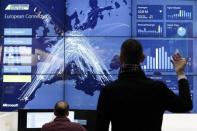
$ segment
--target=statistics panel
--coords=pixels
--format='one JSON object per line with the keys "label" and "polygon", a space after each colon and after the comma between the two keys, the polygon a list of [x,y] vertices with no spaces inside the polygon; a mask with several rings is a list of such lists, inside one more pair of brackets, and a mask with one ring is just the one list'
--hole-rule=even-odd
{"label": "statistics panel", "polygon": [[162,20],[164,17],[164,6],[162,5],[137,5],[137,19],[140,20]]}
{"label": "statistics panel", "polygon": [[26,74],[31,75],[32,69],[31,70],[32,58],[32,39],[30,38],[4,38],[4,39],[2,47],[2,60],[3,68],[2,66],[3,72],[3,74]]}
{"label": "statistics panel", "polygon": [[51,75],[58,74],[59,71],[64,68],[64,37],[4,37],[6,38],[2,38],[1,52],[2,68],[4,74],[30,74],[28,75],[35,74],[42,74],[46,75],[47,74]]}
{"label": "statistics panel", "polygon": [[[197,10],[196,6],[197,4],[195,0],[185,1],[187,0],[178,1],[180,0],[173,0],[175,1],[170,0],[166,0],[165,2],[161,0],[153,1],[149,0],[145,1],[143,0],[139,0],[137,1],[132,1],[132,8],[133,6],[132,15],[132,25],[136,25],[137,26],[133,26],[132,35],[132,36],[139,37],[160,37],[191,38],[197,36],[197,31],[192,29],[197,28],[197,26],[196,22],[194,22],[197,18],[194,14]],[[143,26],[138,26],[138,23],[146,23],[148,22],[157,23],[161,22],[163,26],[162,29],[162,33],[159,33],[159,35],[155,35],[149,32],[155,32],[155,30],[153,27],[156,25],[147,25],[150,26],[146,28],[146,29],[142,30]],[[149,30],[147,28],[150,28],[149,27],[154,29],[154,31],[149,29]],[[147,34],[147,30],[149,31]],[[158,33],[158,29],[157,32]]]}

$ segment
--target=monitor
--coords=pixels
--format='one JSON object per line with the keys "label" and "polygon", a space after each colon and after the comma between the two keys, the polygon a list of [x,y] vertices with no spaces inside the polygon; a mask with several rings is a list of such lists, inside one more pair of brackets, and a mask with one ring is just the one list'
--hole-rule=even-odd
{"label": "monitor", "polygon": [[[51,109],[22,109],[18,110],[18,130],[21,131],[40,131],[40,130],[45,123],[47,123],[52,122],[55,118],[55,116],[53,112],[55,110]],[[83,126],[88,130],[94,130],[96,125],[96,111],[88,110],[69,110],[69,115],[68,117],[71,122],[77,123]]]}
{"label": "monitor", "polygon": [[[28,112],[27,115],[27,125],[26,123],[27,128],[40,128],[45,124],[51,122],[55,119],[55,116],[53,112]],[[68,118],[69,118],[71,122],[75,122],[74,117],[74,111],[69,111],[69,115]]]}

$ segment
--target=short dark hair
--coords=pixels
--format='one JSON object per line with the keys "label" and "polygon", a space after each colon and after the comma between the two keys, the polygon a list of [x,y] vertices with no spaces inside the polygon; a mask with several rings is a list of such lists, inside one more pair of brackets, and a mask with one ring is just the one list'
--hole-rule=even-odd
{"label": "short dark hair", "polygon": [[64,101],[58,101],[55,105],[54,110],[54,114],[57,116],[61,116],[59,117],[64,116],[68,115],[69,107],[68,103]]}
{"label": "short dark hair", "polygon": [[125,65],[126,64],[139,64],[140,62],[140,58],[143,53],[143,49],[139,41],[138,41],[134,39],[129,39],[125,41],[124,41],[121,47],[121,54],[124,58]]}

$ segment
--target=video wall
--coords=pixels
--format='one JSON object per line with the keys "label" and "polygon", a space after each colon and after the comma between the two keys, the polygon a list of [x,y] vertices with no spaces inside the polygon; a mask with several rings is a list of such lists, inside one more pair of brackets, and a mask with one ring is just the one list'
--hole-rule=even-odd
{"label": "video wall", "polygon": [[0,111],[14,111],[21,108],[28,109],[51,109],[58,100],[65,100],[69,102],[71,109],[88,110],[95,110],[100,90],[108,83],[118,78],[118,74],[120,66],[119,59],[120,47],[123,41],[129,38],[133,38],[137,39],[142,43],[146,57],[145,61],[141,65],[146,74],[151,78],[164,81],[173,92],[178,93],[177,80],[173,67],[170,61],[172,54],[178,51],[189,61],[185,69],[190,84],[194,106],[193,112],[197,112],[197,82],[197,60],[196,56],[197,46],[197,17],[194,12],[197,12],[197,1],[193,0],[159,0],[155,1],[151,0],[4,0],[0,2],[0,86]]}

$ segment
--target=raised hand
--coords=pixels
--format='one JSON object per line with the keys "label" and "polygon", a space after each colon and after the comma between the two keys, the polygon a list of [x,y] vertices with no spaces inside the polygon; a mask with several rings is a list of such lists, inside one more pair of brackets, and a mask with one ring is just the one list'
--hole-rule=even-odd
{"label": "raised hand", "polygon": [[177,53],[173,55],[172,58],[171,62],[173,63],[177,76],[178,75],[184,74],[184,70],[187,63],[186,59],[181,56],[180,53]]}

